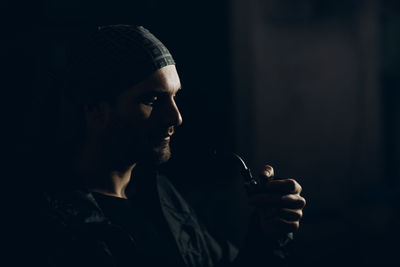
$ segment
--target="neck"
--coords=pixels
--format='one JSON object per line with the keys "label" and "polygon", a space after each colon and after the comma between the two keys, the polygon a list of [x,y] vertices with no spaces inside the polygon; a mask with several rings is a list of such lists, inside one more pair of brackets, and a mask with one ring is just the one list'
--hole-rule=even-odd
{"label": "neck", "polygon": [[126,190],[131,180],[132,171],[136,164],[136,163],[130,166],[126,169],[122,171],[113,171],[109,173],[108,178],[104,183],[100,184],[94,184],[88,187],[90,191],[97,192],[106,195],[127,199],[128,197],[127,190]]}
{"label": "neck", "polygon": [[99,142],[93,139],[87,139],[75,160],[75,168],[82,177],[87,188],[91,191],[100,193],[106,195],[122,198],[127,198],[126,190],[131,180],[132,171],[136,165],[136,162],[124,168],[118,168],[109,165],[109,161],[103,157],[102,149]]}

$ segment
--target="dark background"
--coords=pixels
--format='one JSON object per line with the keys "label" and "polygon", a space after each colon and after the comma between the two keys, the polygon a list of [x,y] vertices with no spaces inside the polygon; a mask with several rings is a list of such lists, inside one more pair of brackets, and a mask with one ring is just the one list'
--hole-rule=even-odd
{"label": "dark background", "polygon": [[[303,186],[308,203],[301,228],[293,245],[293,254],[301,266],[332,265],[396,265],[399,211],[399,133],[400,129],[399,90],[400,5],[398,1],[357,0],[339,1],[296,0],[202,1],[71,1],[9,1],[2,4],[3,17],[1,51],[3,66],[3,120],[4,148],[12,163],[5,168],[12,171],[6,178],[18,179],[19,192],[34,191],[36,182],[46,170],[46,162],[56,135],[60,113],[57,87],[53,79],[65,66],[68,47],[99,25],[114,24],[138,24],[146,27],[165,43],[175,58],[183,87],[179,102],[184,123],[174,139],[175,163],[186,160],[195,171],[204,167],[194,154],[217,147],[232,150],[243,156],[255,171],[265,162],[274,166],[279,177],[295,177]],[[210,212],[212,201],[218,201],[215,192],[223,188],[224,182],[218,183],[210,179],[184,179],[176,181],[207,222],[213,216],[215,227],[234,239],[235,222],[227,222],[227,218],[232,219],[235,205],[226,214]],[[215,185],[214,196],[207,199],[200,190]],[[221,207],[237,201],[220,197]],[[222,190],[220,196],[230,196]],[[228,229],[221,229],[225,223]]]}

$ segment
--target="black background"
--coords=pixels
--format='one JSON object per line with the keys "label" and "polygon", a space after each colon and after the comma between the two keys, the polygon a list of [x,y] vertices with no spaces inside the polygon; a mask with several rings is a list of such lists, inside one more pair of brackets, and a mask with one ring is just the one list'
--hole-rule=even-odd
{"label": "black background", "polygon": [[[65,67],[67,47],[99,25],[116,24],[139,24],[151,30],[170,50],[176,61],[183,88],[179,103],[184,123],[177,133],[173,146],[179,160],[187,159],[195,150],[204,151],[217,147],[235,151],[233,85],[231,29],[231,2],[226,0],[214,1],[79,1],[10,1],[2,3],[1,9],[3,14],[1,54],[3,68],[2,95],[3,112],[2,128],[4,145],[3,150],[10,161],[6,161],[4,180],[14,182],[12,186],[4,182],[5,191],[11,195],[14,203],[28,201],[46,168],[46,163],[55,137],[59,114],[58,92],[53,80],[54,76]],[[334,239],[326,240],[319,238],[319,233],[310,231],[305,235],[299,235],[299,241],[293,245],[294,254],[299,263],[309,266],[323,263],[327,265],[341,263],[345,266],[369,263],[375,265],[396,264],[396,234],[399,216],[395,214],[390,224],[376,225],[377,233],[357,231],[358,225],[354,222]],[[400,8],[396,1],[378,1],[383,10],[379,20],[380,33],[379,45],[380,61],[380,79],[382,102],[382,128],[384,144],[383,154],[384,170],[382,184],[393,189],[398,188],[398,134],[396,126],[399,119],[397,109],[399,97],[399,74],[398,39]],[[328,1],[319,5],[313,21],[335,14],[349,16],[362,1]],[[311,207],[309,216],[313,218],[312,222],[305,217],[304,223],[310,226],[333,218],[340,221],[348,220],[339,213],[314,213]],[[382,207],[397,208],[398,200],[396,193],[376,190],[374,199],[382,199]],[[16,235],[30,221],[9,215],[8,222],[20,221],[21,226],[13,228]],[[274,19],[284,23],[290,23],[290,18],[270,15]],[[302,6],[301,1],[285,1],[296,9]],[[362,257],[373,250],[372,262],[365,262]],[[20,213],[21,206],[6,203],[11,209]],[[194,157],[191,166],[203,166]],[[312,198],[307,200],[311,206],[319,199]],[[331,231],[333,226],[329,224],[323,231]],[[357,222],[363,224],[362,215]],[[349,211],[354,207],[349,203]],[[327,187],[319,190],[331,190]],[[178,181],[182,184],[188,181]]]}

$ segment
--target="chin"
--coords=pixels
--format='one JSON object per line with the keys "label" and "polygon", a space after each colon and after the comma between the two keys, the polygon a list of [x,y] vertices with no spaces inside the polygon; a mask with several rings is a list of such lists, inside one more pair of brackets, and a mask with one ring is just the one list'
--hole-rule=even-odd
{"label": "chin", "polygon": [[157,164],[161,164],[166,162],[170,159],[171,155],[171,151],[168,143],[167,145],[159,147],[154,148],[153,150],[152,161]]}

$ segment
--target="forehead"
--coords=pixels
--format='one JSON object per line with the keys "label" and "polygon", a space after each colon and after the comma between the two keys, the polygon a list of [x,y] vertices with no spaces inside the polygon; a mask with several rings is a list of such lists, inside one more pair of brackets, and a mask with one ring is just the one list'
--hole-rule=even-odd
{"label": "forehead", "polygon": [[175,94],[181,87],[180,81],[175,65],[169,65],[157,70],[153,73],[147,78],[142,82],[130,89],[126,91],[126,95],[139,95],[144,93],[155,92]]}

